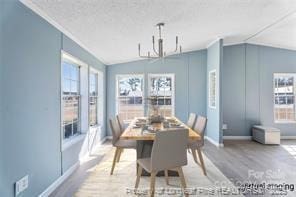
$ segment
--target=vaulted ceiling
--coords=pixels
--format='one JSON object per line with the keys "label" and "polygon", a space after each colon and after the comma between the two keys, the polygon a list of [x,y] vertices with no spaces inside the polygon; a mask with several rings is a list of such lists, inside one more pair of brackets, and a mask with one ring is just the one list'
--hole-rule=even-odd
{"label": "vaulted ceiling", "polygon": [[137,43],[141,42],[143,51],[151,51],[151,35],[157,35],[157,30],[155,26],[158,22],[163,22],[166,24],[164,28],[165,49],[168,53],[174,49],[175,40],[175,36],[178,35],[184,51],[191,51],[205,48],[214,40],[218,38],[224,38],[225,45],[240,43],[249,43],[262,44],[284,48],[292,49],[296,49],[296,0],[51,0],[22,0],[26,5],[56,26],[65,33],[92,53],[99,59],[106,64],[111,64],[130,61],[138,59]]}

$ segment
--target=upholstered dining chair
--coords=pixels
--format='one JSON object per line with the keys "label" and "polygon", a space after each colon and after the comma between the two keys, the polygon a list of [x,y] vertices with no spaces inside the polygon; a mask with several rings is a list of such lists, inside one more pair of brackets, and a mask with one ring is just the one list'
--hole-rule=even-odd
{"label": "upholstered dining chair", "polygon": [[192,129],[193,129],[196,119],[197,115],[194,113],[190,113],[187,123],[187,126]]}
{"label": "upholstered dining chair", "polygon": [[132,140],[124,140],[120,139],[121,132],[119,124],[117,118],[115,118],[109,120],[110,126],[112,133],[112,145],[116,148],[114,156],[112,166],[110,175],[111,174],[112,176],[115,166],[116,162],[119,162],[121,154],[124,148],[125,149],[136,149],[136,141]]}
{"label": "upholstered dining chair", "polygon": [[118,121],[120,127],[121,133],[123,133],[126,127],[125,126],[122,116],[119,114],[117,115],[116,116],[116,117]]}
{"label": "upholstered dining chair", "polygon": [[[201,149],[204,145],[204,134],[207,123],[207,118],[202,116],[198,116],[194,127],[193,130],[198,133],[201,137],[201,139],[199,140],[189,140],[188,143],[188,148],[190,149],[193,156],[195,162],[201,166],[203,173],[206,177],[206,169],[204,163],[202,154]],[[197,152],[199,157],[199,161],[198,163],[197,158],[196,151]]]}
{"label": "upholstered dining chair", "polygon": [[183,189],[187,188],[183,172],[182,167],[183,166],[187,165],[187,155],[186,153],[188,137],[188,129],[179,129],[177,130],[173,130],[157,132],[155,138],[152,149],[151,156],[150,158],[137,159],[138,169],[137,177],[135,186],[136,190],[138,188],[143,168],[151,174],[150,181],[150,192],[151,196],[154,196],[155,188],[155,177],[159,171],[165,171],[165,177],[168,184],[168,170],[173,170],[177,171],[180,177]]}

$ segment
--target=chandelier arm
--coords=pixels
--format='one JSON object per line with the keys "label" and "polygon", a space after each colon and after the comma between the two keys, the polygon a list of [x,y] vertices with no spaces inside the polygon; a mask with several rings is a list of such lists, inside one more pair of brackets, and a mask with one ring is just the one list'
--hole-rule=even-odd
{"label": "chandelier arm", "polygon": [[156,55],[159,55],[155,48],[155,44],[153,42],[153,50]]}
{"label": "chandelier arm", "polygon": [[155,41],[154,36],[152,36],[153,50],[156,55],[158,55],[158,54],[155,48]]}
{"label": "chandelier arm", "polygon": [[177,52],[178,50],[178,36],[176,36],[176,47],[174,52]]}

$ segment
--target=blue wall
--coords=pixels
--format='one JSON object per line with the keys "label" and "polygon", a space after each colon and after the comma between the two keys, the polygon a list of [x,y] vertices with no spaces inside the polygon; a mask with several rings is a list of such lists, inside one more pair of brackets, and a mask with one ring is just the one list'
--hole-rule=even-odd
{"label": "blue wall", "polygon": [[[210,108],[209,105],[208,100],[206,105],[207,107],[207,114],[208,122],[206,131],[206,135],[213,140],[218,143],[223,143],[223,135],[221,130],[222,126],[222,107],[221,103],[222,98],[220,97],[221,91],[221,85],[223,66],[223,40],[221,39],[211,45],[207,50],[207,72],[206,74],[208,78],[207,80],[209,80],[209,72],[216,69],[216,108]],[[207,93],[204,97],[208,98],[209,92],[207,91]],[[209,90],[209,85],[207,82],[207,90],[208,90]]]}
{"label": "blue wall", "polygon": [[[3,148],[4,150],[3,143],[3,134],[4,130],[3,129],[2,116],[3,112],[2,105],[2,85],[3,83],[2,78],[2,69],[3,65],[2,60],[2,53],[3,31],[3,16],[4,18],[3,12],[3,8],[4,7],[0,6],[0,177],[4,177],[3,170],[4,170],[3,165]],[[0,191],[4,190],[3,182],[3,178],[0,178]]]}
{"label": "blue wall", "polygon": [[255,124],[261,124],[280,128],[283,136],[295,136],[295,129],[296,124],[278,124],[274,123],[273,106],[273,73],[280,72],[280,73],[287,72],[296,72],[296,51],[249,44],[242,44],[240,45],[236,45],[224,47],[223,93],[222,91],[223,101],[223,120],[228,126],[228,130],[224,131],[224,135],[229,136],[251,136],[251,127]]}
{"label": "blue wall", "polygon": [[62,174],[62,163],[65,170],[74,163],[77,162],[78,155],[77,150],[81,146],[79,143],[70,148],[74,152],[63,153],[63,163],[61,154],[60,107],[61,50],[63,49],[81,59],[91,66],[95,67],[105,72],[105,66],[91,55],[69,39],[63,36],[61,32],[56,29],[40,17],[27,8],[18,1],[1,1],[1,14],[4,18],[4,25],[1,31],[1,82],[1,94],[5,95],[0,100],[3,111],[1,111],[3,121],[1,121],[1,151],[3,151],[3,158],[1,158],[1,173],[5,168],[4,176],[0,175],[0,180],[4,188],[1,188],[0,196],[14,196],[13,187],[15,182],[25,175],[29,174],[29,188],[24,192],[22,196],[36,196],[42,192]]}
{"label": "blue wall", "polygon": [[[206,115],[206,96],[205,98],[206,90],[206,50],[201,50],[180,55],[176,55],[177,59],[167,59],[163,61],[158,61],[154,63],[151,63],[147,60],[137,61],[126,63],[107,66],[107,96],[108,100],[107,105],[107,118],[114,118],[116,111],[115,107],[116,101],[115,99],[116,95],[116,75],[121,74],[128,74],[132,73],[141,74],[145,74],[146,81],[145,84],[147,84],[147,78],[148,73],[175,73],[175,79],[176,88],[175,97],[175,115],[183,121],[186,121],[190,112],[194,112],[198,114]],[[109,128],[108,135],[112,135]],[[147,85],[145,94],[147,95]]]}

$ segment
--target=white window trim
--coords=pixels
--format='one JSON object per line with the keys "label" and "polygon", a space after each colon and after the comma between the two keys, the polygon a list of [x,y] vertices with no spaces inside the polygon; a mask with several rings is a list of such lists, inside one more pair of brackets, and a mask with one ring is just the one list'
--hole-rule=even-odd
{"label": "white window trim", "polygon": [[176,87],[175,80],[175,73],[148,73],[148,80],[147,78],[148,82],[147,95],[150,96],[150,89],[149,91],[151,84],[151,80],[149,80],[153,77],[168,77],[172,78],[172,99],[171,103],[172,109],[172,116],[175,116],[175,85]]}
{"label": "white window trim", "polygon": [[[116,115],[119,114],[118,108],[119,106],[118,99],[119,95],[118,94],[119,86],[118,82],[119,78],[124,77],[142,77],[143,79],[143,101],[142,99],[143,110],[144,116],[145,114],[145,100],[144,102],[145,98],[145,74],[143,73],[133,73],[129,74],[117,74],[116,77],[115,81],[116,85],[115,92],[115,97],[116,107],[115,111]],[[129,123],[133,120],[124,120],[124,123],[128,124]]]}
{"label": "white window trim", "polygon": [[[273,85],[273,113],[274,123],[277,124],[296,124],[296,118],[294,121],[286,120],[276,120],[275,107],[276,103],[275,102],[275,75],[289,76],[294,75],[294,91],[295,91],[296,91],[296,81],[295,82],[296,78],[296,73],[294,72],[288,73],[290,72],[286,72],[284,73],[273,73],[273,77],[272,81]],[[295,92],[294,99],[295,99],[294,102],[296,102],[296,93]]]}
{"label": "white window trim", "polygon": [[[103,75],[102,71],[100,71],[92,67],[89,67],[88,82],[88,87],[90,86],[90,82],[89,78],[90,76],[90,72],[96,73],[97,75],[97,90],[98,96],[97,94],[97,99],[98,100],[102,99],[102,103],[104,103],[104,100],[103,95],[100,95],[100,89],[99,87],[100,77],[103,77]],[[99,114],[100,107],[102,107],[102,109],[101,109],[102,111],[104,106],[100,106],[99,107],[99,103],[97,100],[97,123],[96,125],[90,125],[90,123],[88,120],[89,124],[89,127],[92,128],[97,128],[102,127],[102,122],[100,122],[99,118],[100,112]],[[90,111],[90,107],[88,104],[88,114]],[[89,90],[88,92],[88,97],[90,97]],[[102,82],[104,81],[103,79]],[[104,92],[103,93],[104,95]],[[89,101],[89,98],[88,99]]]}
{"label": "white window trim", "polygon": [[[216,109],[217,105],[217,74],[216,69],[212,69],[214,70],[209,71],[208,78],[208,104],[209,108],[214,109]],[[211,74],[214,73],[215,73],[215,93],[214,98],[215,102],[215,106],[211,105],[211,85],[212,83],[211,78]]]}
{"label": "white window trim", "polygon": [[[61,50],[61,56],[60,67],[61,71],[60,90],[60,112],[61,122],[60,127],[61,139],[62,151],[77,143],[83,139],[84,139],[85,133],[88,131],[85,131],[81,128],[82,122],[81,118],[82,114],[81,105],[82,101],[80,99],[80,108],[79,112],[80,112],[79,116],[80,120],[80,129],[81,129],[80,133],[71,137],[67,139],[64,139],[63,126],[63,110],[64,112],[63,103],[63,70],[62,61],[65,59],[87,69],[88,69],[88,65],[79,59],[75,57],[67,52],[63,50]],[[78,77],[80,77],[80,96],[81,94],[81,76]],[[88,88],[87,86],[87,90],[88,92]],[[80,74],[81,75],[81,71]]]}

